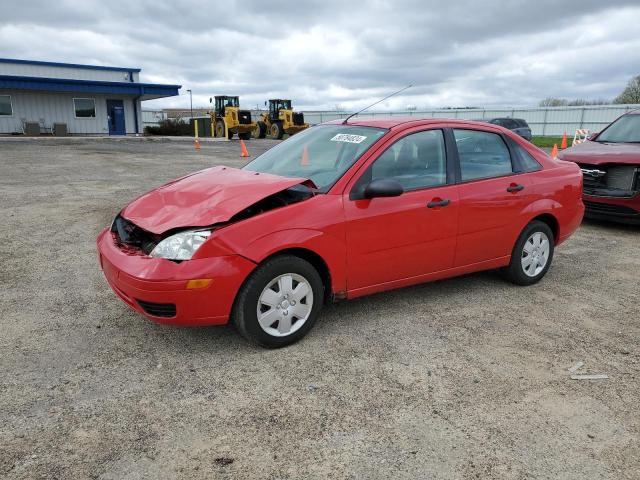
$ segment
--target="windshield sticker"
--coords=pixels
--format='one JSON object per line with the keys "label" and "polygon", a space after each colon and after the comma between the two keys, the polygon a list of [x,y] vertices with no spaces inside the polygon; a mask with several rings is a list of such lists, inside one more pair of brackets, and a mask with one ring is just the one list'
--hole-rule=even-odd
{"label": "windshield sticker", "polygon": [[347,134],[337,134],[330,140],[336,142],[343,142],[359,144],[363,142],[367,138],[366,136]]}

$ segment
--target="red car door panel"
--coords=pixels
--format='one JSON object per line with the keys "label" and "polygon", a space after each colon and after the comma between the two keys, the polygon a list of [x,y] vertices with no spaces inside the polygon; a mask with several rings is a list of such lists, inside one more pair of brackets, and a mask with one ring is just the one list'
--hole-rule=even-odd
{"label": "red car door panel", "polygon": [[[348,271],[347,288],[351,290],[446,269],[452,267],[454,257],[459,205],[456,185],[451,185],[403,193],[398,197],[354,201],[345,196],[345,207],[347,246],[347,265]],[[430,202],[438,202],[449,199],[448,205],[427,207]]]}
{"label": "red car door panel", "polygon": [[535,197],[533,185],[528,173],[475,181],[458,185],[460,199],[458,236],[455,266],[462,266],[510,255],[521,228],[520,214]]}

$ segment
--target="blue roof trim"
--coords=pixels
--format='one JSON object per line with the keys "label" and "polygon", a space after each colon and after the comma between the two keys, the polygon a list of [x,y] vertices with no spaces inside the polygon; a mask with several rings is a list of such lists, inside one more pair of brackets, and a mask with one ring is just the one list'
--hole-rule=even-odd
{"label": "blue roof trim", "polygon": [[32,65],[71,68],[78,68],[100,70],[130,72],[139,72],[142,70],[138,68],[112,67],[108,66],[92,65],[78,64],[42,61],[26,60],[18,59],[0,58],[0,63],[8,63]]}
{"label": "blue roof trim", "polygon": [[159,97],[177,96],[182,85],[170,85],[126,82],[119,82],[97,81],[53,78],[0,75],[0,89],[12,89],[66,92],[132,95],[149,95]]}

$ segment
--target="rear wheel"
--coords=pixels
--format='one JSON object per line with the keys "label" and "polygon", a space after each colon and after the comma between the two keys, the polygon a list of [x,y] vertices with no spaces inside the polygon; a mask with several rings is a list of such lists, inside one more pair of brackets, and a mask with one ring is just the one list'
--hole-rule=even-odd
{"label": "rear wheel", "polygon": [[522,232],[513,250],[509,266],[503,269],[503,273],[506,278],[512,282],[519,285],[532,285],[542,279],[547,272],[552,262],[554,251],[554,235],[550,228],[546,223],[539,221],[531,221]]}
{"label": "rear wheel", "polygon": [[278,139],[282,139],[284,132],[283,127],[281,122],[274,122],[271,126],[270,130],[270,134],[272,138]]}
{"label": "rear wheel", "polygon": [[232,311],[232,320],[238,330],[247,340],[265,347],[276,348],[285,346],[297,341],[307,334],[313,326],[322,307],[323,297],[323,284],[318,272],[310,263],[298,257],[292,256],[277,256],[258,266],[240,290]]}

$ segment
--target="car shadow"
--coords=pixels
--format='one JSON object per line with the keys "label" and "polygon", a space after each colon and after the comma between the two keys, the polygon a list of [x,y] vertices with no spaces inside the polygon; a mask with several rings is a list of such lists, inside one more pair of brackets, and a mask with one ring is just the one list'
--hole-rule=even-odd
{"label": "car shadow", "polygon": [[[515,288],[512,284],[501,278],[496,270],[474,273],[373,294],[358,298],[325,305],[315,326],[310,335],[322,335],[324,330],[333,335],[341,335],[340,330],[344,330],[345,335],[353,331],[353,323],[346,321],[355,316],[363,329],[368,323],[377,321],[369,312],[379,312],[391,308],[400,314],[413,315],[416,307],[428,302],[432,305],[452,302],[464,306],[468,295],[488,288],[494,290]],[[244,340],[231,324],[207,327],[175,327],[150,323],[148,327],[156,342],[165,344],[166,348],[185,349],[192,353],[209,352],[213,349],[230,353],[253,351],[266,351],[262,347],[251,344]]]}
{"label": "car shadow", "polygon": [[599,220],[585,217],[582,222],[582,226],[586,225],[599,228],[605,228],[609,230],[617,230],[621,232],[640,232],[640,224],[638,225],[607,220]]}

